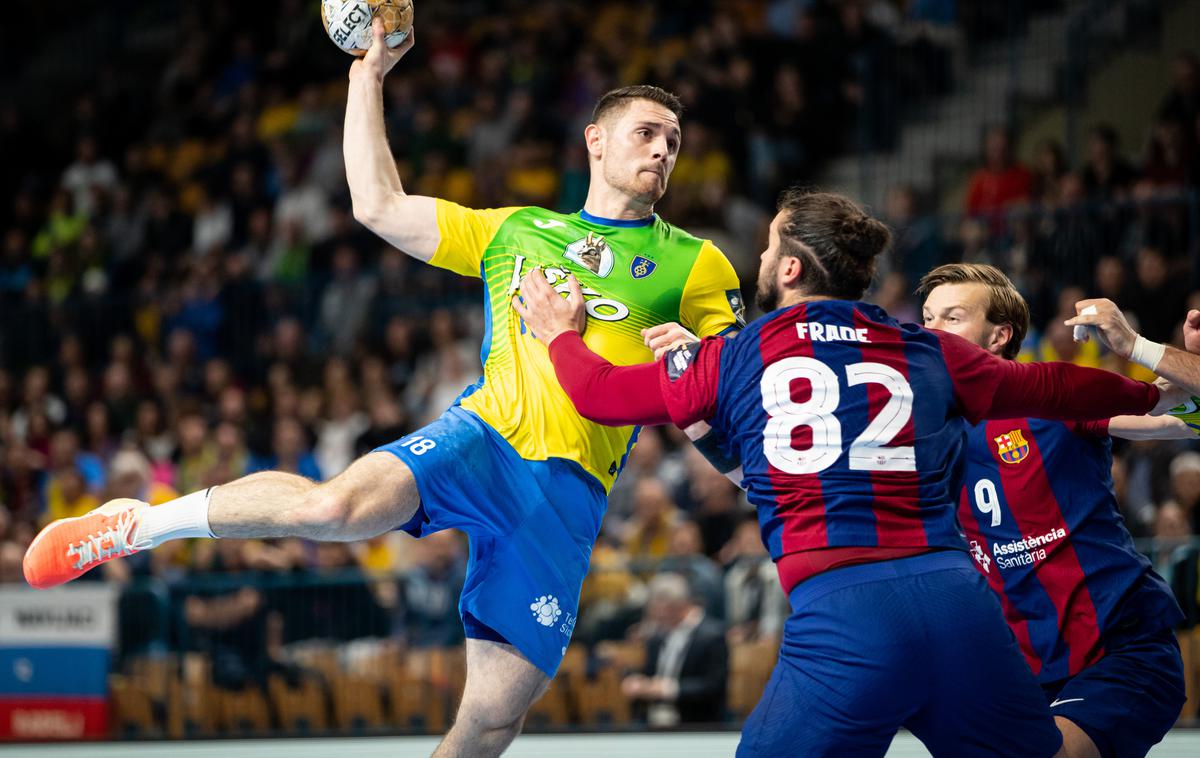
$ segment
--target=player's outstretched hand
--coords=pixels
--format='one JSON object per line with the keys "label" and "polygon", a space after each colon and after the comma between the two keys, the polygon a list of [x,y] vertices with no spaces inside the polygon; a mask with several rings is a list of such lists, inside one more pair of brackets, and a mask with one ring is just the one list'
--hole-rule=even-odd
{"label": "player's outstretched hand", "polygon": [[1183,324],[1184,346],[1187,351],[1193,353],[1200,353],[1200,310],[1193,309],[1188,311]]}
{"label": "player's outstretched hand", "polygon": [[[574,275],[568,275],[565,286],[560,284],[557,290],[551,286],[540,267],[535,267],[522,279],[518,293],[512,297],[513,308],[521,317],[537,339],[548,347],[558,336],[567,331],[575,331],[582,334],[586,327],[586,314],[585,301],[579,284]],[[559,293],[565,289],[566,299]]]}
{"label": "player's outstretched hand", "polygon": [[666,352],[676,347],[699,341],[699,338],[676,322],[669,322],[640,330],[647,347],[652,350],[656,361],[661,359]]}
{"label": "player's outstretched hand", "polygon": [[373,37],[371,46],[363,57],[355,60],[351,65],[349,75],[352,79],[358,76],[369,76],[380,82],[395,65],[415,44],[415,28],[411,29],[402,43],[395,48],[389,48],[386,43],[384,21],[376,16],[372,22]]}
{"label": "player's outstretched hand", "polygon": [[1080,301],[1075,304],[1077,315],[1064,323],[1068,326],[1092,326],[1104,345],[1123,358],[1129,359],[1138,336],[1115,303],[1107,299],[1088,299]]}

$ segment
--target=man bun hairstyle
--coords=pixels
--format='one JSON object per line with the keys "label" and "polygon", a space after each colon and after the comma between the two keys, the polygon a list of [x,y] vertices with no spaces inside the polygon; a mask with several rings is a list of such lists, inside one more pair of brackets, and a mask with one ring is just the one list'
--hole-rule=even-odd
{"label": "man bun hairstyle", "polygon": [[988,264],[965,263],[953,263],[940,266],[927,273],[921,280],[916,292],[923,302],[936,287],[947,284],[981,284],[987,288],[988,298],[985,316],[989,323],[997,325],[1008,324],[1012,329],[1012,335],[1001,352],[1002,357],[1009,359],[1016,358],[1030,326],[1030,311],[1027,303],[1007,276],[997,268]]}
{"label": "man bun hairstyle", "polygon": [[611,90],[600,97],[594,108],[590,123],[598,123],[602,117],[612,115],[619,116],[635,100],[646,100],[659,104],[671,111],[677,118],[681,118],[683,110],[682,102],[675,94],[654,85],[634,85]]}
{"label": "man bun hairstyle", "polygon": [[778,210],[786,215],[779,228],[780,254],[799,258],[804,264],[799,285],[806,294],[828,296],[838,299],[857,300],[862,297],[874,277],[877,257],[889,248],[892,236],[887,226],[869,215],[853,201],[842,195],[795,188],[787,191],[780,198]]}

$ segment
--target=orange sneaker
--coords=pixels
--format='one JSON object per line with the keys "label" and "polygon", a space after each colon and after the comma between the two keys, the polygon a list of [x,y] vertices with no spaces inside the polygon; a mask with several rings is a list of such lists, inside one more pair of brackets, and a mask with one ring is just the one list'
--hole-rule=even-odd
{"label": "orange sneaker", "polygon": [[146,503],[130,499],[116,499],[82,516],[57,520],[44,528],[30,544],[23,561],[23,572],[28,584],[37,589],[47,589],[75,579],[95,567],[110,560],[130,555],[149,546],[132,542],[140,522],[139,511]]}

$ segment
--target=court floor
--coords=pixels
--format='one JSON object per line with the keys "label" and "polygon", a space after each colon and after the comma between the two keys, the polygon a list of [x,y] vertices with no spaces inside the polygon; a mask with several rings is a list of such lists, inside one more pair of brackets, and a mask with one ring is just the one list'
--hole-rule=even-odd
{"label": "court floor", "polygon": [[[0,746],[0,754],[36,758],[132,758],[167,755],[182,758],[234,757],[263,758],[413,758],[430,755],[438,739],[429,737],[394,737],[385,738],[291,739],[124,743]],[[673,757],[702,758],[733,755],[739,736],[735,733],[678,733],[674,734],[568,735],[527,735],[520,737],[505,754],[506,758],[610,758]],[[1149,754],[1154,758],[1195,758],[1200,755],[1200,730],[1175,730]],[[912,735],[902,733],[894,740],[888,758],[917,758],[929,755]]]}

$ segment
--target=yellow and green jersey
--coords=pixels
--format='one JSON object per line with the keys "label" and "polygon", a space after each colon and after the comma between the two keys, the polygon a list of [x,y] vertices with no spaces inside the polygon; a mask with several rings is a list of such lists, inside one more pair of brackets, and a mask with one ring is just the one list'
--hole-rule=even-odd
{"label": "yellow and green jersey", "polygon": [[437,200],[437,222],[442,239],[430,263],[465,275],[482,277],[486,291],[486,329],[481,354],[484,375],[459,398],[459,403],[493,427],[528,461],[559,457],[577,462],[610,490],[632,444],[633,427],[606,427],[581,418],[559,384],[545,347],[534,339],[510,304],[522,276],[540,265],[553,286],[565,292],[568,273],[577,276],[587,301],[588,322],[584,340],[592,350],[616,365],[627,365],[653,360],[639,330],[674,320],[701,337],[719,334],[740,323],[744,309],[734,268],[716,247],[654,217],[638,221],[616,221],[596,218],[585,213],[561,214],[535,207],[472,210],[444,200]]}

